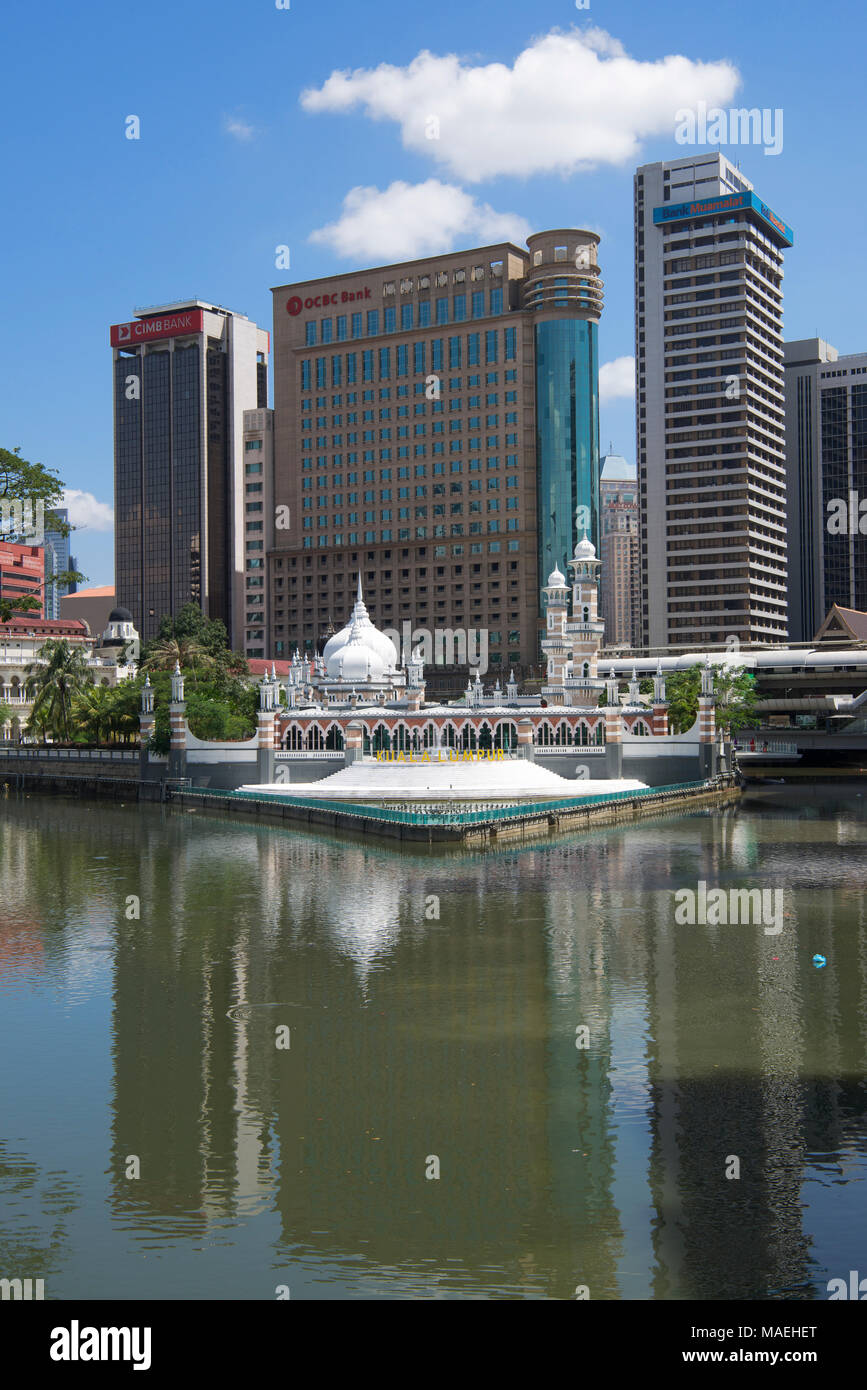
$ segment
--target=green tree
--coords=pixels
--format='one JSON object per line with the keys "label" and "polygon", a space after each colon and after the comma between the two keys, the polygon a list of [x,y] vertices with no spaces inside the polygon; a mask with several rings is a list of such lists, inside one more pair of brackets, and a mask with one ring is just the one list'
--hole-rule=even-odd
{"label": "green tree", "polygon": [[[0,700],[0,732],[3,728],[12,719],[14,712],[11,706],[6,702]],[[0,733],[1,738],[3,733]]]}
{"label": "green tree", "polygon": [[74,732],[82,734],[86,740],[100,746],[103,736],[110,734],[113,691],[108,686],[89,684],[73,694],[71,713],[71,725]]}
{"label": "green tree", "polygon": [[[55,509],[63,503],[64,485],[55,471],[40,463],[34,463],[22,458],[19,446],[12,450],[0,447],[0,500],[17,500],[43,503],[45,529],[67,535],[74,529],[56,514]],[[7,622],[16,614],[20,615],[40,609],[40,603],[28,595],[13,599],[0,599],[0,622]],[[86,577],[78,571],[68,570],[47,579],[46,584],[66,586],[85,581]],[[14,539],[11,533],[0,539]]]}
{"label": "green tree", "polygon": [[249,674],[248,662],[240,653],[231,652],[225,626],[220,620],[206,618],[196,603],[188,603],[182,607],[176,615],[163,617],[156,636],[145,643],[142,648],[140,664],[144,671],[173,670],[176,661],[185,672],[192,672],[194,682],[198,687],[200,675],[226,683],[233,677]]}
{"label": "green tree", "polygon": [[218,665],[217,658],[192,637],[171,637],[158,637],[147,645],[147,652],[142,657],[140,664],[142,669],[146,672],[164,671],[173,672],[177,664],[195,679],[199,673],[212,673]]}
{"label": "green tree", "polygon": [[29,732],[40,730],[44,740],[48,730],[68,741],[70,737],[70,720],[74,699],[91,680],[85,655],[79,648],[73,647],[64,639],[46,641],[40,650],[38,659],[27,666],[25,674],[25,692],[33,702],[33,708],[27,726]]}
{"label": "green tree", "polygon": [[756,677],[742,668],[732,669],[723,668],[717,671],[715,686],[715,692],[717,697],[716,718],[717,724],[731,732],[753,723],[756,716]]}
{"label": "green tree", "polygon": [[[755,678],[742,668],[731,669],[717,666],[714,670],[714,687],[716,699],[715,718],[717,727],[730,731],[750,724],[755,716]],[[697,664],[688,669],[671,673],[666,680],[666,694],[669,705],[669,725],[673,733],[685,733],[691,728],[697,716],[701,685],[702,667]]]}
{"label": "green tree", "polygon": [[697,664],[685,670],[675,671],[666,676],[666,697],[668,704],[669,727],[672,732],[678,734],[687,732],[695,722],[698,711],[698,701],[701,685],[701,667]]}
{"label": "green tree", "polygon": [[112,740],[128,743],[138,741],[139,732],[140,692],[143,681],[123,680],[110,690],[109,721],[109,729]]}

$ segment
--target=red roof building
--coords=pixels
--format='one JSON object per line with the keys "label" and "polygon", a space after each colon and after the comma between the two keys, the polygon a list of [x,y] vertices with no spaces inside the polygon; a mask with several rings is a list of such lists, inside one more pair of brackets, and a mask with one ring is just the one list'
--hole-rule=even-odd
{"label": "red roof building", "polygon": [[40,609],[30,609],[28,613],[41,616],[43,611],[44,547],[0,542],[0,598],[11,602],[26,597],[37,599]]}

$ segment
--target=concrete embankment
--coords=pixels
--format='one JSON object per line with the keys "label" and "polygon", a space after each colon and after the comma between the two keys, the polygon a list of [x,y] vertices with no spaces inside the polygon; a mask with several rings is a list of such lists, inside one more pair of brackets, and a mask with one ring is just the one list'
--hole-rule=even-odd
{"label": "concrete embankment", "polygon": [[445,809],[440,806],[398,810],[387,807],[257,795],[255,791],[239,792],[195,789],[140,779],[138,759],[110,762],[79,760],[74,768],[53,758],[13,759],[0,757],[0,785],[30,793],[123,801],[166,801],[179,811],[194,811],[279,824],[321,828],[392,840],[477,846],[532,839],[657,816],[728,804],[740,799],[741,790],[730,778],[588,797],[574,795],[555,800],[505,806]]}
{"label": "concrete embankment", "polygon": [[252,791],[242,793],[177,790],[169,794],[173,807],[284,824],[351,832],[365,836],[421,843],[447,843],[477,846],[545,837],[649,817],[723,805],[739,800],[741,790],[732,781],[718,781],[626,792],[590,799],[576,797],[548,803],[445,812],[433,807],[404,811],[391,808],[258,796]]}

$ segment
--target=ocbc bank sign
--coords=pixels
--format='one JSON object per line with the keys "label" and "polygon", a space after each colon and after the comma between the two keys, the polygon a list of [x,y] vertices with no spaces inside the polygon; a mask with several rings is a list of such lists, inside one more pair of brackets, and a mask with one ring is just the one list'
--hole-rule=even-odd
{"label": "ocbc bank sign", "polygon": [[287,300],[286,309],[291,316],[296,316],[304,310],[322,309],[334,306],[368,300],[372,297],[369,287],[364,287],[355,291],[345,291],[302,298],[298,296],[292,296]]}

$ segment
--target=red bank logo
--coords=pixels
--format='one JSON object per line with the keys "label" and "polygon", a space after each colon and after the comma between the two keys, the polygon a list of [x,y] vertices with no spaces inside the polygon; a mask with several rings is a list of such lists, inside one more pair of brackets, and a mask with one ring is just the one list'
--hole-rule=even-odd
{"label": "red bank logo", "polygon": [[119,346],[128,343],[146,341],[162,338],[199,333],[203,332],[203,310],[192,310],[178,313],[111,326],[110,341],[112,346]]}
{"label": "red bank logo", "polygon": [[369,287],[364,287],[355,291],[345,291],[319,295],[315,297],[308,297],[303,300],[297,296],[291,297],[286,304],[287,312],[292,316],[297,316],[303,309],[312,310],[372,299]]}

